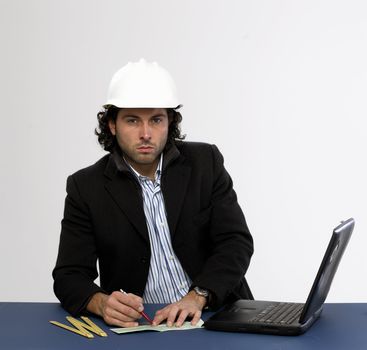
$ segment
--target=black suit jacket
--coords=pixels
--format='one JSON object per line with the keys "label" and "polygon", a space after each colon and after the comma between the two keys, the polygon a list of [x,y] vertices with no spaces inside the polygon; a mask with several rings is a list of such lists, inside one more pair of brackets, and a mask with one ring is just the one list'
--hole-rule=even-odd
{"label": "black suit jacket", "polygon": [[[122,159],[121,155],[117,151],[104,157],[92,166],[81,170],[70,176],[67,181],[67,194],[57,262],[53,272],[55,293],[65,309],[74,314],[82,313],[93,294],[100,291],[110,293],[121,288],[137,295],[143,295],[148,274],[151,253],[149,239],[143,207],[143,200],[140,186]],[[253,298],[244,277],[253,251],[253,243],[243,214],[237,202],[231,179],[223,165],[223,157],[215,146],[202,143],[178,142],[165,150],[161,183],[167,214],[173,248],[184,269],[193,281],[192,286],[199,286],[212,292],[211,306],[215,308],[227,302],[242,298]],[[94,283],[98,275],[96,264],[98,259],[99,266],[100,286]]]}

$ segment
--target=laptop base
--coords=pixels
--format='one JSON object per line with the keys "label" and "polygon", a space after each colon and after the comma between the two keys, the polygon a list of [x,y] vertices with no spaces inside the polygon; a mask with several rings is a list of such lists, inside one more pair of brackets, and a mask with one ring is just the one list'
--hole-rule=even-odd
{"label": "laptop base", "polygon": [[[256,333],[278,335],[301,335],[318,319],[322,311],[322,308],[314,314],[314,317],[308,319],[306,323],[299,323],[299,317],[291,322],[279,321],[270,322],[269,320],[264,318],[263,310],[268,310],[277,307],[281,307],[285,304],[289,305],[294,305],[295,309],[298,309],[298,316],[302,310],[304,304],[294,303],[283,303],[270,301],[238,300],[235,303],[228,305],[223,309],[212,316],[204,323],[204,327],[209,330],[235,332]],[[284,311],[285,317],[287,319],[287,312],[293,312],[291,311]]]}

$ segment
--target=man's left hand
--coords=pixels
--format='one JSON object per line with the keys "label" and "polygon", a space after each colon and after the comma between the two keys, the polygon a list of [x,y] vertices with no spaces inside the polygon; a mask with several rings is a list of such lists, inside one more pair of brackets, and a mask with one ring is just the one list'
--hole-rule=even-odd
{"label": "man's left hand", "polygon": [[167,320],[167,326],[170,327],[174,325],[179,328],[185,321],[187,317],[192,317],[191,325],[196,325],[200,319],[202,310],[205,306],[207,302],[206,298],[195,293],[195,291],[191,291],[179,301],[171,304],[167,306],[162,309],[157,311],[153,320],[153,325],[159,325],[162,321]]}

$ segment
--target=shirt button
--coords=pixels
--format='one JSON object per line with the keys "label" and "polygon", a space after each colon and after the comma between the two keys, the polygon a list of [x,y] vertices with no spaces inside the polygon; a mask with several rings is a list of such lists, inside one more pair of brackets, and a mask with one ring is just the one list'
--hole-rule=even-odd
{"label": "shirt button", "polygon": [[170,260],[174,260],[174,256],[172,255],[170,256],[169,257]]}

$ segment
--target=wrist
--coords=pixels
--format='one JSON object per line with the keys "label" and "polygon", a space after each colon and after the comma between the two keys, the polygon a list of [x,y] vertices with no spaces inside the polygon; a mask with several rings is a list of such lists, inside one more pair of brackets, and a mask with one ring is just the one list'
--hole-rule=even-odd
{"label": "wrist", "polygon": [[210,299],[211,295],[210,291],[207,290],[203,288],[196,286],[192,289],[192,291],[196,296],[199,299],[197,300],[201,300],[201,304],[203,304],[203,308],[209,304]]}
{"label": "wrist", "polygon": [[208,290],[201,288],[197,286],[196,285],[193,289],[196,294],[200,296],[205,297],[207,299],[209,298],[210,292]]}
{"label": "wrist", "polygon": [[207,303],[207,299],[204,297],[199,295],[193,290],[192,290],[186,295],[189,297],[197,304],[201,311],[202,310],[205,308],[205,307]]}
{"label": "wrist", "polygon": [[109,297],[105,294],[100,292],[97,292],[91,297],[89,302],[88,303],[86,308],[87,310],[88,311],[96,315],[101,316],[103,317],[103,313],[104,307],[106,300]]}

